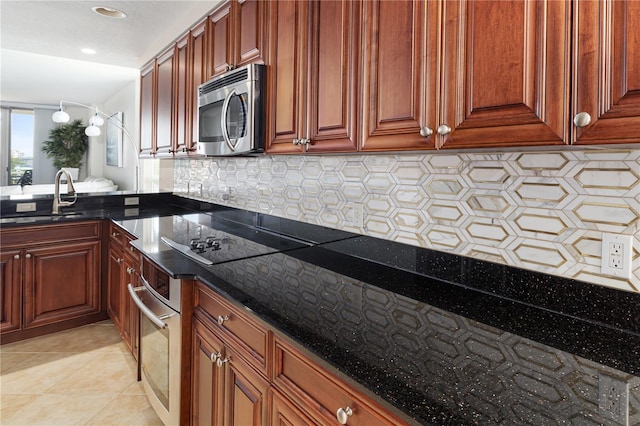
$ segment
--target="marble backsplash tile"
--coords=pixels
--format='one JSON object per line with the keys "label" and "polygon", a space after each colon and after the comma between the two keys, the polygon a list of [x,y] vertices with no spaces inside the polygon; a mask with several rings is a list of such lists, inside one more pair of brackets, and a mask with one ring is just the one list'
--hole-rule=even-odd
{"label": "marble backsplash tile", "polygon": [[[174,192],[192,198],[344,230],[427,248],[640,293],[640,149],[607,149],[486,153],[449,153],[307,156],[266,156],[235,158],[177,159],[174,165]],[[600,274],[602,232],[633,235],[632,276],[629,281]],[[363,205],[364,227],[354,223],[353,205]]]}

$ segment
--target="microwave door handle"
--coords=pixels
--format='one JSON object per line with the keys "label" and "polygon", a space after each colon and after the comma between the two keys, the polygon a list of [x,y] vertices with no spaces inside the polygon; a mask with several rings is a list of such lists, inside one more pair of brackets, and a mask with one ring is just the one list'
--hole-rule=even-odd
{"label": "microwave door handle", "polygon": [[226,126],[227,112],[228,106],[232,97],[238,94],[237,89],[233,89],[226,97],[222,106],[221,123],[222,134],[226,144],[233,151],[235,151],[235,147],[231,143]]}
{"label": "microwave door handle", "polygon": [[127,286],[129,293],[131,297],[134,302],[145,316],[150,320],[158,327],[162,329],[167,328],[167,324],[154,314],[142,301],[136,293],[143,290],[147,290],[144,286],[136,287],[134,288],[130,282]]}

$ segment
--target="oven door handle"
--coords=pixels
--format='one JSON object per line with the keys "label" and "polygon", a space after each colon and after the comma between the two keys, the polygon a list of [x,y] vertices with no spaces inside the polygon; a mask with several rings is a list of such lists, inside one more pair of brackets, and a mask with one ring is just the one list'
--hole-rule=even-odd
{"label": "oven door handle", "polygon": [[134,302],[145,316],[149,318],[155,325],[162,329],[169,327],[162,319],[163,319],[168,317],[172,315],[163,315],[162,318],[155,315],[141,300],[136,293],[147,289],[143,286],[137,287],[134,288],[130,282],[127,286],[129,293],[131,297]]}

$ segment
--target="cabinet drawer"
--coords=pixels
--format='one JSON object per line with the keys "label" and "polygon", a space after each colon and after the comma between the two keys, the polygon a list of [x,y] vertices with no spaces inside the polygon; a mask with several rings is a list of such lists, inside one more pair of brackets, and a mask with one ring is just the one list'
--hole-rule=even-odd
{"label": "cabinet drawer", "polygon": [[212,323],[215,329],[220,331],[220,337],[234,347],[242,347],[246,361],[266,376],[267,372],[267,353],[269,333],[266,328],[251,319],[239,309],[231,305],[213,291],[201,283],[197,283],[194,294],[196,314],[201,313]]}
{"label": "cabinet drawer", "polygon": [[63,224],[31,226],[1,230],[2,247],[34,245],[72,241],[92,240],[100,238],[101,233],[101,225],[100,221],[86,221],[82,222],[71,222]]}
{"label": "cabinet drawer", "polygon": [[338,424],[337,413],[339,409],[351,410],[351,415],[347,417],[349,426],[359,425],[368,426],[378,425],[383,426],[407,424],[369,399],[327,372],[284,341],[275,338],[275,369],[273,383],[285,394],[302,407],[306,407],[310,415],[323,424]]}

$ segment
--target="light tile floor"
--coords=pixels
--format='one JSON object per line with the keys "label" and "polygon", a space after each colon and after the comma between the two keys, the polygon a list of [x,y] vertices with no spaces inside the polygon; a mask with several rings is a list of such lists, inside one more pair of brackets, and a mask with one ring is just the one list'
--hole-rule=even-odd
{"label": "light tile floor", "polygon": [[141,384],[136,381],[136,362],[126,348],[113,324],[110,320],[70,330],[0,346],[0,425],[129,425],[163,425],[150,406]]}

